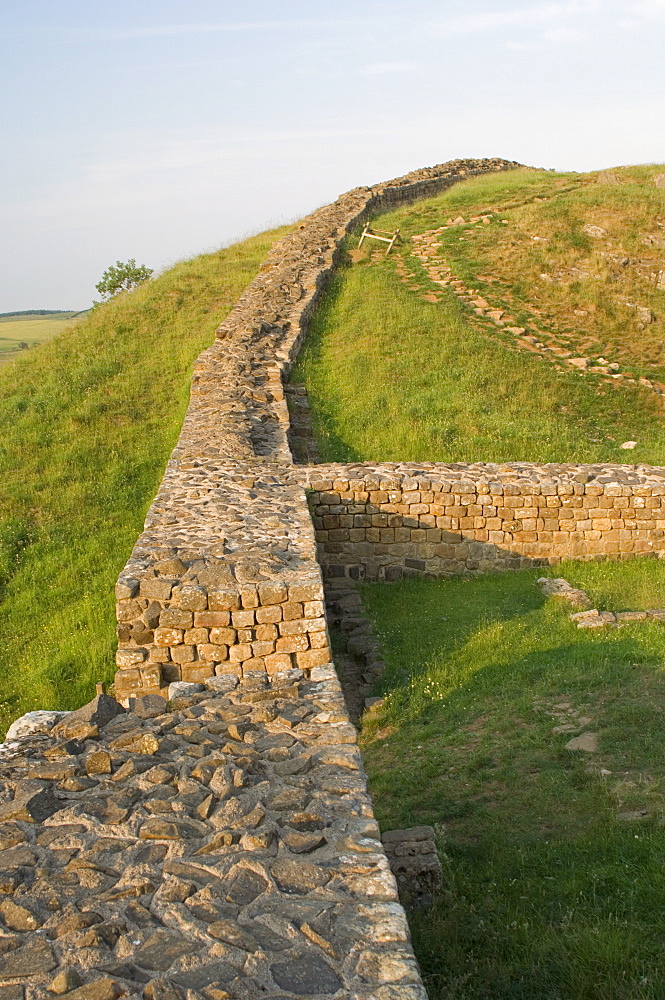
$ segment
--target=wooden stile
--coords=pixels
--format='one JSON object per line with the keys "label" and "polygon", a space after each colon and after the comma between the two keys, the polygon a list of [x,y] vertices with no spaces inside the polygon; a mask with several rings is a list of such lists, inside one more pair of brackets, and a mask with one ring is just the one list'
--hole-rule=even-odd
{"label": "wooden stile", "polygon": [[389,244],[386,250],[386,257],[389,253],[399,237],[400,233],[399,228],[395,232],[373,229],[366,225],[360,238],[358,248],[360,248],[365,238],[369,238],[388,243]]}

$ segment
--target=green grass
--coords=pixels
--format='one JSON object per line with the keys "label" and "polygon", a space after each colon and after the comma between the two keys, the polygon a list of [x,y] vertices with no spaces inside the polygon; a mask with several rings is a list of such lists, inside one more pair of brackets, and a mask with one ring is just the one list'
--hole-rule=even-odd
{"label": "green grass", "polygon": [[[445,885],[435,905],[411,918],[415,946],[431,1000],[656,1000],[665,996],[665,916],[663,912],[665,833],[665,626],[651,622],[595,631],[579,631],[568,621],[569,607],[553,599],[546,600],[535,585],[537,570],[449,581],[408,580],[400,584],[363,586],[363,599],[381,638],[387,670],[381,683],[387,698],[381,712],[367,715],[361,742],[379,821],[385,829],[424,823],[438,827]],[[568,563],[549,572],[586,589],[597,607],[619,610],[665,606],[665,564],[651,559],[617,563]],[[599,733],[599,752],[591,754],[564,749],[574,732],[551,731],[584,718],[579,730]],[[647,809],[645,819],[627,820],[621,814]]]}
{"label": "green grass", "polygon": [[[490,225],[458,225],[441,233],[441,255],[451,263],[454,272],[496,306],[511,311],[520,324],[532,328],[580,354],[624,362],[634,373],[665,379],[665,288],[656,287],[655,277],[662,268],[665,243],[665,190],[655,187],[653,179],[663,166],[628,167],[616,172],[621,184],[606,187],[597,183],[597,174],[564,174],[527,170],[478,178],[452,188],[447,194],[382,218],[388,228],[400,226],[407,238],[462,214],[467,220],[488,210],[495,212]],[[650,307],[656,319],[643,330],[636,327],[636,313],[626,302]],[[586,224],[603,227],[608,236],[596,240],[583,231]],[[570,269],[575,268],[589,277],[578,277]]]}
{"label": "green grass", "polygon": [[158,278],[99,307],[71,329],[0,369],[0,722],[3,727],[22,712],[37,708],[75,708],[90,697],[96,681],[113,679],[114,627],[113,587],[137,537],[179,432],[188,400],[192,361],[213,339],[215,330],[241,292],[257,273],[274,240],[288,230],[284,227],[249,239],[234,246],[181,263]]}
{"label": "green grass", "polygon": [[658,401],[634,388],[614,388],[572,373],[559,374],[536,357],[508,351],[466,322],[461,305],[451,296],[436,304],[422,301],[396,282],[390,262],[339,270],[328,288],[291,379],[307,386],[322,461],[534,461],[609,462],[626,461],[618,445],[627,439],[640,441],[639,460],[655,464],[665,463],[665,442]]}
{"label": "green grass", "polygon": [[[559,370],[550,362],[516,348],[514,338],[485,321],[477,323],[450,290],[443,290],[440,302],[426,302],[398,280],[393,258],[370,258],[368,254],[339,268],[322,300],[291,379],[306,383],[322,461],[520,461],[618,462],[627,460],[619,445],[626,439],[639,441],[630,459],[653,464],[665,463],[662,406],[658,397],[639,388]],[[446,193],[373,220],[382,228],[400,227],[405,239],[401,252],[416,276],[414,281],[422,291],[439,291],[410,253],[410,236],[441,224],[451,217],[491,208],[503,210],[489,226],[477,226],[473,237],[459,241],[463,226],[445,231],[446,253],[460,275],[489,298],[495,273],[509,267],[507,244],[518,246],[509,266],[518,272],[497,280],[491,302],[523,314],[533,290],[532,272],[545,266],[538,255],[554,251],[524,248],[532,221],[524,213],[548,214],[550,230],[563,236],[582,232],[575,212],[612,202],[624,228],[616,235],[635,248],[647,223],[665,217],[664,192],[646,183],[657,168],[636,168],[637,182],[603,188],[590,176],[519,170],[457,184]],[[540,325],[556,328],[584,298],[594,325],[583,336],[591,337],[598,324],[608,326],[609,311],[614,310],[613,331],[625,330],[621,350],[637,353],[635,373],[655,375],[638,345],[662,335],[660,319],[640,335],[627,324],[628,309],[611,299],[612,281],[608,272],[600,290],[594,285],[595,304],[587,302],[578,286],[548,286],[529,307],[541,311]],[[557,261],[576,262],[578,252],[565,239],[559,246]],[[650,288],[650,303],[661,297],[665,317],[665,294]],[[637,289],[623,280],[616,287],[633,295]],[[549,201],[533,203],[533,197],[549,197]],[[516,303],[518,282],[522,282],[521,298]],[[607,345],[597,343],[596,356]],[[606,301],[604,312],[596,303]]]}
{"label": "green grass", "polygon": [[38,346],[64,331],[75,322],[74,318],[77,314],[73,312],[49,315],[29,314],[19,316],[0,317],[0,363],[14,359],[20,351]]}

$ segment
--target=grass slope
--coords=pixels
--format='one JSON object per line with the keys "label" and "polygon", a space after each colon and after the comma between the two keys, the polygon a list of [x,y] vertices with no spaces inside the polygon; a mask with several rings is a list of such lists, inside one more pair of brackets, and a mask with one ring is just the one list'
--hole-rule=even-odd
{"label": "grass slope", "polygon": [[[479,178],[454,188],[446,195],[383,218],[386,226],[402,225],[408,237],[442,222],[442,211],[467,220],[442,232],[440,253],[452,264],[453,272],[497,306],[510,311],[520,323],[579,353],[627,363],[635,373],[658,379],[665,378],[665,284],[657,281],[665,266],[665,187],[656,187],[654,177],[663,173],[663,165],[623,168],[611,173],[612,184],[602,183],[608,172],[570,175],[524,169],[495,177]],[[652,322],[642,326],[636,306],[652,309]],[[487,210],[493,213],[488,226],[469,223]]]}
{"label": "grass slope", "polygon": [[[515,340],[487,322],[479,323],[449,289],[438,303],[425,301],[397,279],[393,259],[367,255],[338,269],[313,320],[311,332],[292,377],[307,384],[322,460],[501,461],[626,461],[623,440],[639,441],[631,459],[654,464],[665,463],[662,406],[656,394],[570,370],[560,371],[550,362],[515,347]],[[448,217],[494,209],[493,222],[462,236],[463,229],[451,228],[441,238],[456,272],[498,305],[551,329],[568,328],[571,316],[588,326],[579,348],[601,329],[609,331],[606,341],[597,340],[595,354],[614,351],[635,361],[635,374],[660,375],[652,345],[663,336],[660,317],[643,332],[635,326],[636,313],[618,301],[629,296],[665,316],[665,294],[640,275],[648,266],[641,257],[635,267],[622,267],[619,282],[613,262],[601,257],[582,225],[606,220],[613,204],[615,249],[636,248],[645,233],[653,235],[658,218],[665,220],[665,192],[652,185],[656,168],[636,169],[634,180],[608,186],[595,183],[595,175],[567,175],[521,170],[460,183],[439,196],[375,219],[381,228],[400,228],[406,237],[401,251],[416,271],[421,266],[411,254],[410,236],[448,221]],[[604,260],[601,278],[544,285],[538,274],[546,266],[553,273],[573,263],[599,269]],[[419,285],[423,291],[442,291],[421,270]],[[534,244],[528,235],[537,228],[549,242]],[[654,270],[651,245],[641,247]]]}
{"label": "grass slope", "polygon": [[214,329],[258,270],[272,243],[288,229],[284,227],[180,264],[130,294],[124,294],[97,309],[65,333],[0,370],[0,720],[3,726],[24,711],[37,708],[74,708],[90,697],[95,681],[112,679],[114,640],[113,587],[118,573],[129,555],[180,429],[188,399],[191,362],[212,341]]}
{"label": "grass slope", "polygon": [[[592,632],[578,631],[569,621],[567,607],[543,598],[535,584],[536,571],[451,581],[417,581],[363,587],[363,598],[382,639],[387,668],[382,687],[389,693],[379,715],[366,716],[361,743],[379,821],[385,829],[432,822],[439,830],[445,889],[433,906],[411,918],[415,946],[431,1000],[660,1000],[665,994],[663,830],[665,819],[665,630],[662,624],[642,624]],[[665,564],[639,559],[628,563],[570,563],[555,571],[588,590],[596,607],[614,610],[665,606]],[[566,751],[565,742],[583,730],[599,733],[598,753]]]}

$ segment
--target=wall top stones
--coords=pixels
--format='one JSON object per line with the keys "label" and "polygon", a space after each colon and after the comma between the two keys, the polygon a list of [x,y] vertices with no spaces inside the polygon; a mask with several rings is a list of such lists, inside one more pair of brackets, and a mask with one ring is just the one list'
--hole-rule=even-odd
{"label": "wall top stones", "polygon": [[302,473],[307,484],[311,489],[322,489],[324,483],[340,482],[363,482],[365,490],[371,480],[385,484],[382,488],[408,488],[410,483],[414,484],[411,488],[435,489],[441,492],[487,492],[483,487],[492,487],[492,491],[508,486],[516,486],[531,493],[537,493],[551,485],[562,488],[574,487],[573,492],[586,492],[576,487],[607,487],[611,485],[652,488],[656,492],[665,492],[665,468],[642,465],[535,463],[377,463],[325,463],[308,469]]}
{"label": "wall top stones", "polygon": [[5,745],[0,761],[0,858],[2,865],[0,995],[8,1000],[39,1000],[63,992],[73,1000],[251,1000],[297,997],[321,1000],[427,1000],[410,944],[409,931],[373,814],[360,757],[335,672],[329,664],[302,686],[279,693],[223,694],[214,680],[205,690],[167,702],[161,698],[138,698],[126,714],[104,694],[50,730]]}

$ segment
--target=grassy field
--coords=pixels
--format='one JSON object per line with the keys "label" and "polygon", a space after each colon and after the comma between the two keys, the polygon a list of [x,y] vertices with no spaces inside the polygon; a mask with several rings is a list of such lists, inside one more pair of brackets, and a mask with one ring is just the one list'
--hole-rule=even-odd
{"label": "grassy field", "polygon": [[115,623],[113,599],[114,581],[130,553],[179,432],[188,399],[192,360],[213,340],[214,331],[245,286],[254,277],[274,240],[287,231],[286,227],[177,265],[156,279],[93,310],[86,318],[34,352],[27,352],[0,370],[0,722],[3,728],[20,713],[35,708],[75,708],[93,694],[95,681],[112,679]]}
{"label": "grassy field", "polygon": [[74,317],[78,315],[73,312],[59,312],[50,315],[30,314],[15,316],[0,317],[0,363],[13,359],[24,351],[38,346],[64,331],[75,321]]}
{"label": "grassy field", "polygon": [[[411,236],[461,216],[468,220],[492,210],[490,224],[452,227],[441,234],[442,249],[456,273],[494,305],[510,308],[518,321],[533,323],[545,340],[553,329],[563,344],[575,319],[575,349],[590,351],[589,338],[595,337],[592,361],[605,352],[608,360],[631,358],[633,376],[664,377],[665,356],[659,353],[665,340],[665,292],[641,274],[657,274],[658,244],[639,242],[665,230],[665,192],[651,183],[658,167],[622,171],[620,185],[597,184],[595,175],[561,175],[549,172],[517,171],[460,183],[444,194],[374,220],[382,229],[400,227],[405,238],[400,253],[416,277],[411,287],[398,280],[395,259],[364,253],[348,257],[328,288],[292,378],[307,385],[322,460],[545,461],[626,461],[626,453],[618,447],[625,439],[638,441],[631,460],[661,465],[665,460],[662,404],[658,395],[637,386],[560,369],[540,356],[516,348],[515,339],[487,321],[479,322],[451,291],[434,284],[412,253]],[[628,265],[614,264],[583,230],[585,224],[609,223],[610,205],[614,205],[612,253],[635,253]],[[639,331],[635,311],[618,300],[628,298],[652,309],[656,320]],[[567,281],[562,273],[565,263],[597,271],[600,276]],[[439,302],[424,301],[420,293],[436,291]],[[546,267],[557,283],[541,280]],[[537,231],[544,239],[534,243],[530,236]]]}
{"label": "grassy field", "polygon": [[[413,939],[431,1000],[661,1000],[665,995],[664,833],[665,813],[665,625],[651,622],[594,631],[578,631],[568,619],[569,607],[542,596],[536,584],[537,570],[451,581],[409,580],[400,584],[364,586],[363,598],[383,643],[387,669],[383,682],[385,706],[366,717],[361,742],[379,820],[385,829],[424,823],[437,827],[445,878],[443,893],[433,906],[412,916]],[[586,589],[597,607],[611,611],[665,606],[665,564],[650,559],[621,563],[569,563],[551,571]],[[566,750],[567,740],[582,732],[598,733],[597,753]]]}

